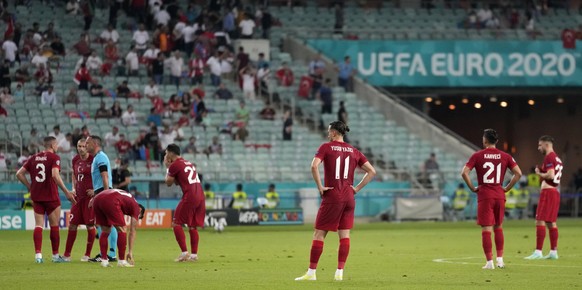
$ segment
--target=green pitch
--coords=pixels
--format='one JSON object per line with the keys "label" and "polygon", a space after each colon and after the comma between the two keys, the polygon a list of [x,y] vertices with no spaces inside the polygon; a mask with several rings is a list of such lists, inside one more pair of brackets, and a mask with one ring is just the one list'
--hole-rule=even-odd
{"label": "green pitch", "polygon": [[[43,234],[43,246],[44,264],[35,264],[31,231],[0,231],[0,289],[7,289],[196,289],[433,289],[573,289],[582,287],[582,229],[580,220],[560,220],[559,261],[527,261],[522,258],[532,252],[535,242],[534,221],[508,221],[505,226],[505,255],[506,269],[482,270],[485,261],[482,254],[480,229],[471,222],[447,223],[414,223],[357,225],[352,234],[350,253],[342,282],[332,282],[337,260],[338,238],[333,232],[328,235],[317,273],[317,281],[295,282],[294,278],[302,275],[308,265],[312,226],[258,227],[227,228],[221,235],[209,229],[201,231],[200,260],[194,263],[174,263],[179,251],[171,230],[138,231],[135,254],[136,268],[102,268],[97,264],[79,262],[85,247],[86,231],[80,231],[75,244],[72,264],[54,264],[50,262],[50,243],[47,230]],[[66,232],[61,230],[61,254],[64,249]],[[550,241],[546,240],[544,254],[548,251]],[[98,246],[96,241],[93,254],[97,252]]]}

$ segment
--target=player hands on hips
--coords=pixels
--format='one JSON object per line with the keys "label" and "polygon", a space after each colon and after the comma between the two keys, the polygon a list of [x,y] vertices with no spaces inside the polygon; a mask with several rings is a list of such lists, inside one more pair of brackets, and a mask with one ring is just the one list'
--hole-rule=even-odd
{"label": "player hands on hips", "polygon": [[[316,280],[316,270],[319,259],[323,251],[324,239],[329,231],[337,231],[339,236],[338,265],[334,278],[337,282],[343,280],[343,271],[349,253],[350,243],[349,233],[354,221],[355,195],[375,177],[376,171],[363,154],[349,144],[344,142],[344,136],[350,130],[342,121],[333,121],[328,128],[328,138],[330,142],[321,145],[312,161],[311,170],[312,175],[322,199],[320,207],[317,214],[310,255],[310,263],[306,274],[295,279],[296,281],[307,280]],[[366,173],[357,186],[353,187],[354,172],[357,167],[362,168]],[[323,162],[325,184],[322,184],[318,168]]]}
{"label": "player hands on hips", "polygon": [[[494,238],[497,255],[497,268],[505,268],[503,257],[504,238],[502,226],[505,210],[505,192],[509,191],[519,180],[522,174],[520,168],[512,157],[508,154],[496,148],[499,137],[496,131],[492,129],[486,129],[483,134],[482,141],[484,149],[473,154],[462,170],[461,176],[470,190],[476,193],[478,197],[477,220],[477,224],[482,227],[482,246],[487,261],[483,269],[495,269],[492,258],[492,245],[491,236],[493,231],[495,236]],[[507,168],[511,170],[513,175],[509,183],[504,187],[502,185]],[[475,169],[479,186],[475,187],[469,175],[472,169]]]}
{"label": "player hands on hips", "polygon": [[[558,241],[558,235],[557,218],[560,202],[560,194],[558,190],[562,174],[563,164],[561,160],[554,151],[553,146],[554,138],[546,135],[539,138],[538,143],[538,150],[544,157],[543,163],[541,167],[536,167],[535,172],[542,179],[540,196],[536,212],[536,248],[532,255],[524,258],[529,260],[548,259],[554,260],[558,259],[557,247]],[[546,227],[548,228],[550,241],[550,251],[548,255],[543,256],[542,251],[546,233]]]}

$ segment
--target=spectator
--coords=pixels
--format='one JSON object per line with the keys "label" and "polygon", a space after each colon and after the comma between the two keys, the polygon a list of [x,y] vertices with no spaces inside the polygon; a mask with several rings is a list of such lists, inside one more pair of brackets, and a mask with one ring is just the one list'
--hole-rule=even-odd
{"label": "spectator", "polygon": [[123,98],[127,98],[130,96],[131,92],[131,91],[128,86],[128,82],[129,81],[125,80],[116,88],[116,91],[117,97]]}
{"label": "spectator", "polygon": [[45,84],[51,84],[53,80],[51,70],[41,63],[34,75],[34,76],[38,83]]}
{"label": "spectator", "polygon": [[3,87],[5,88],[0,88],[0,104],[1,104],[6,107],[9,105],[13,104],[15,102],[14,99],[10,93],[10,91],[8,87]]}
{"label": "spectator", "polygon": [[105,93],[103,91],[103,86],[97,83],[92,83],[94,84],[91,84],[89,91],[91,97],[104,97],[105,95]]}
{"label": "spectator", "polygon": [[27,147],[29,152],[34,153],[38,152],[42,147],[41,141],[37,134],[37,129],[33,128],[32,128],[30,132],[30,137],[29,135],[28,140]]}
{"label": "spectator", "polygon": [[429,173],[437,171],[439,171],[439,165],[437,161],[436,162],[436,157],[435,153],[431,153],[430,156],[430,158],[425,161],[424,166],[424,170]]}
{"label": "spectator", "polygon": [[17,84],[16,89],[14,91],[13,96],[18,99],[23,99],[25,95],[24,92],[23,87],[22,89],[22,84],[18,83],[20,84]]}
{"label": "spectator", "polygon": [[64,100],[64,104],[79,104],[79,97],[77,92],[78,92],[76,87],[71,87],[69,90],[69,91]]}
{"label": "spectator", "polygon": [[520,20],[519,18],[520,18],[519,12],[514,8],[512,8],[509,19],[510,27],[511,29],[515,29],[518,28]]}
{"label": "spectator", "polygon": [[59,33],[54,30],[54,24],[53,22],[49,22],[47,26],[47,31],[46,29],[43,33],[43,37],[47,42],[51,42],[57,37],[59,37]]}
{"label": "spectator", "polygon": [[269,102],[266,102],[265,106],[259,113],[259,114],[263,120],[274,120],[275,118],[276,111],[273,109]]}
{"label": "spectator", "polygon": [[84,139],[85,138],[81,133],[81,129],[77,127],[78,128],[74,128],[72,133],[73,139],[73,144],[77,144],[80,139]]}
{"label": "spectator", "polygon": [[5,118],[8,116],[8,112],[7,111],[2,105],[1,103],[0,105],[0,117]]}
{"label": "spectator", "polygon": [[232,195],[232,199],[229,205],[230,208],[237,209],[241,210],[239,209],[247,208],[248,204],[248,198],[247,193],[243,191],[243,187],[240,183],[236,185],[236,190]]}
{"label": "spectator", "polygon": [[81,134],[82,138],[86,138],[90,136],[91,136],[91,134],[87,126],[88,125],[83,125],[85,126],[82,126],[81,130]]}
{"label": "spectator", "polygon": [[200,99],[203,99],[205,96],[205,92],[203,84],[199,84],[198,86],[193,88],[191,91],[192,95],[196,95],[200,97]]}
{"label": "spectator", "polygon": [[[337,119],[347,125],[348,123],[348,114],[346,110],[344,105],[344,101],[340,101],[339,105],[339,109],[337,113]],[[345,140],[345,135],[344,138]]]}
{"label": "spectator", "polygon": [[164,124],[163,129],[159,137],[160,139],[160,144],[162,149],[166,149],[168,145],[174,143],[177,139],[181,139],[178,132],[175,128],[171,128],[169,124]]}
{"label": "spectator", "polygon": [[101,101],[100,106],[97,110],[95,114],[95,119],[100,118],[108,118],[111,116],[110,112],[111,111],[107,109],[106,106],[105,102]]}
{"label": "spectator", "polygon": [[176,85],[176,89],[179,90],[180,82],[182,76],[182,72],[184,67],[184,62],[179,51],[174,51],[173,56],[168,59],[168,64],[170,68],[170,76],[171,82],[175,84]]}
{"label": "spectator", "polygon": [[139,29],[134,32],[132,40],[135,42],[135,47],[142,55],[145,50],[146,50],[147,46],[147,44],[150,39],[149,33],[145,30],[145,26],[142,22],[139,26]]}
{"label": "spectator", "polygon": [[138,124],[137,119],[137,115],[135,111],[134,113],[133,107],[132,105],[128,105],[127,110],[123,113],[121,118],[122,120],[123,125],[127,126],[132,125],[136,125]]}
{"label": "spectator", "polygon": [[80,12],[80,8],[78,2],[78,1],[73,0],[69,0],[66,5],[65,10],[66,13],[70,15],[76,15]]}
{"label": "spectator", "polygon": [[283,129],[282,138],[285,142],[286,141],[292,140],[292,135],[293,119],[292,119],[290,110],[286,110],[284,114],[283,119],[284,120],[283,125]]}
{"label": "spectator", "polygon": [[244,20],[243,20],[239,23],[240,33],[242,39],[252,39],[254,33],[255,23],[249,16],[245,14],[244,16]]}
{"label": "spectator", "polygon": [[155,80],[151,79],[148,85],[144,87],[144,96],[149,99],[151,100],[157,97],[159,97],[159,89],[157,85],[156,84]]}
{"label": "spectator", "polygon": [[18,161],[18,166],[20,167],[24,165],[28,159],[29,159],[30,155],[29,151],[27,149],[23,149],[22,152],[21,156],[18,158],[17,163]]}
{"label": "spectator", "polygon": [[189,138],[189,143],[185,146],[184,151],[187,153],[191,154],[195,154],[200,153],[197,149],[196,144],[196,137],[193,136]]}
{"label": "spectator", "polygon": [[185,92],[182,97],[181,102],[182,104],[181,109],[180,111],[184,114],[188,115],[191,111],[191,109],[193,106],[193,98],[189,93]]}
{"label": "spectator", "polygon": [[83,0],[80,4],[80,8],[83,13],[84,19],[84,31],[88,31],[90,30],[94,15],[95,4],[94,1],[90,0]]}
{"label": "spectator", "polygon": [[224,83],[221,83],[219,87],[220,88],[215,91],[214,97],[218,99],[225,100],[229,100],[233,98],[233,96],[232,92],[225,87]]}
{"label": "spectator", "polygon": [[334,33],[337,34],[342,34],[343,30],[344,22],[344,16],[343,5],[339,3],[336,2],[334,12],[335,10],[335,16]]}
{"label": "spectator", "polygon": [[46,67],[46,66],[48,62],[48,58],[43,55],[41,50],[39,49],[35,49],[33,58],[31,60],[31,64],[35,65],[38,69],[41,65]]}
{"label": "spectator", "polygon": [[64,57],[66,54],[66,50],[64,45],[60,37],[56,37],[50,45],[51,50],[52,50],[55,55]]}
{"label": "spectator", "polygon": [[321,109],[321,113],[324,114],[331,114],[332,112],[333,99],[332,95],[332,91],[330,85],[331,85],[331,81],[330,79],[326,79],[324,85],[322,85],[319,91],[318,97],[322,103]]}
{"label": "spectator", "polygon": [[131,153],[132,144],[128,141],[125,139],[125,134],[121,133],[119,135],[119,139],[114,145],[118,154],[121,158],[125,158],[129,157],[130,151]]}
{"label": "spectator", "polygon": [[246,123],[241,123],[238,127],[237,131],[233,134],[233,139],[242,141],[244,143],[249,135],[249,131],[246,128]]}
{"label": "spectator", "polygon": [[82,56],[86,56],[90,54],[91,53],[90,42],[88,35],[86,33],[82,33],[80,36],[79,40],[73,45],[73,49],[80,55]]}
{"label": "spectator", "polygon": [[150,63],[150,68],[152,76],[153,74],[153,79],[155,80],[156,84],[160,85],[163,84],[164,66],[164,57],[162,53],[157,53],[157,58]]}
{"label": "spectator", "polygon": [[275,208],[279,205],[280,199],[279,195],[276,191],[275,188],[275,184],[270,184],[267,191],[265,195],[265,197],[267,200],[266,208]]}
{"label": "spectator", "polygon": [[112,40],[111,40],[107,42],[104,48],[104,53],[106,61],[110,62],[114,62],[118,60],[119,58],[119,54],[117,46]]}
{"label": "spectator", "polygon": [[125,58],[126,65],[127,67],[127,71],[128,75],[133,76],[137,76],[138,74],[139,66],[139,62],[138,49],[134,46],[133,45]]}
{"label": "spectator", "polygon": [[282,66],[281,68],[277,70],[276,75],[279,85],[282,86],[288,87],[293,85],[294,77],[292,70],[288,67],[287,62],[282,62]]}
{"label": "spectator", "polygon": [[195,94],[194,96],[194,100],[192,108],[193,110],[193,115],[197,118],[201,116],[202,114],[202,112],[207,111],[207,109],[203,100],[199,95]]}
{"label": "spectator", "polygon": [[43,105],[47,105],[52,106],[57,104],[57,98],[56,94],[53,90],[53,86],[49,86],[47,90],[43,92],[42,91],[41,100],[41,104]]}
{"label": "spectator", "polygon": [[353,92],[353,76],[355,75],[356,71],[351,63],[351,59],[348,55],[344,57],[344,62],[340,64],[335,68],[338,72],[338,84],[345,89],[346,92]]}
{"label": "spectator", "polygon": [[235,115],[235,121],[238,122],[244,123],[248,123],[250,117],[250,113],[248,109],[247,110],[246,105],[244,101],[241,101],[239,104],[239,109],[236,110]]}
{"label": "spectator", "polygon": [[168,101],[169,108],[172,113],[176,113],[180,112],[182,108],[182,104],[181,99],[176,95],[178,94],[174,94],[172,95],[171,95],[169,100]]}
{"label": "spectator", "polygon": [[106,133],[104,138],[106,146],[114,146],[119,142],[121,138],[120,137],[119,130],[117,126],[113,126],[111,132]]}
{"label": "spectator", "polygon": [[11,81],[10,71],[9,66],[9,61],[5,60],[6,61],[0,61],[0,87],[10,87]]}
{"label": "spectator", "polygon": [[161,8],[155,13],[153,18],[157,26],[161,25],[163,26],[167,26],[170,19],[171,19],[170,14],[163,8]]}
{"label": "spectator", "polygon": [[107,43],[111,41],[116,44],[118,41],[120,37],[117,31],[112,24],[108,24],[106,29],[102,31],[100,35],[100,39],[102,43]]}
{"label": "spectator", "polygon": [[267,39],[269,39],[270,32],[271,28],[273,25],[273,18],[267,8],[263,8],[262,13],[261,21],[262,31],[262,38]]}
{"label": "spectator", "polygon": [[193,22],[189,21],[188,22],[181,31],[183,36],[184,42],[184,51],[187,57],[189,58],[193,50],[194,46],[194,41],[196,36],[195,33],[196,32],[194,27]]}
{"label": "spectator", "polygon": [[88,90],[88,86],[89,82],[92,82],[92,78],[88,69],[87,68],[85,63],[82,63],[80,68],[77,71],[74,78],[75,83],[78,85],[78,90]]}
{"label": "spectator", "polygon": [[269,89],[268,85],[270,78],[271,71],[270,71],[268,63],[264,63],[260,69],[258,70],[257,75],[258,81],[260,85],[259,88],[259,92],[261,96],[264,95],[269,95]]}
{"label": "spectator", "polygon": [[89,71],[94,74],[94,73],[99,72],[100,69],[103,64],[103,63],[102,59],[98,56],[96,51],[94,49],[93,51],[89,57],[87,58],[86,65]]}
{"label": "spectator", "polygon": [[244,68],[240,71],[240,75],[242,82],[242,86],[244,98],[250,100],[254,100],[256,99],[255,92],[255,74],[253,70],[250,65],[246,65],[248,66]]}
{"label": "spectator", "polygon": [[240,48],[239,46],[239,51],[236,57],[236,67],[237,71],[239,71],[247,67],[250,61],[250,58],[248,54],[244,52],[244,48],[241,46]]}
{"label": "spectator", "polygon": [[309,67],[309,74],[313,81],[311,88],[312,90],[311,94],[311,98],[315,98],[314,97],[321,87],[323,79],[323,74],[325,70],[325,64],[321,58],[321,54],[317,54],[315,58],[310,62]]}
{"label": "spectator", "polygon": [[256,63],[256,67],[260,69],[260,68],[264,67],[265,63],[267,65],[269,65],[269,62],[266,60],[265,55],[263,52],[261,52],[258,54],[258,58]]}
{"label": "spectator", "polygon": [[151,155],[151,160],[160,160],[160,155],[159,154],[161,146],[160,141],[160,137],[158,133],[158,130],[156,126],[151,126],[150,129],[149,133],[146,134],[144,138],[144,143],[147,149],[150,150],[150,154],[154,153],[152,157]]}
{"label": "spectator", "polygon": [[159,49],[152,43],[149,48],[145,51],[142,57],[143,61],[146,65],[148,65],[154,60],[155,60],[160,52],[160,49]]}
{"label": "spectator", "polygon": [[220,156],[223,152],[222,145],[219,141],[219,137],[218,136],[214,136],[212,139],[212,143],[204,150],[204,153],[208,155],[211,154],[220,154]]}
{"label": "spectator", "polygon": [[223,76],[227,79],[233,79],[233,68],[234,58],[230,51],[223,46],[222,45],[219,49],[221,66],[221,76]]}
{"label": "spectator", "polygon": [[[174,44],[174,49],[177,50],[184,51],[184,36],[182,32],[184,28],[185,27],[186,27],[185,21],[183,19],[179,19],[177,23],[174,26],[172,32],[172,39],[175,45]],[[186,55],[186,59],[189,59],[189,55],[187,53]]]}
{"label": "spectator", "polygon": [[204,72],[205,62],[199,55],[200,54],[195,53],[195,56],[189,63],[190,74],[189,75],[191,79],[191,83],[192,85],[201,84],[203,83]]}
{"label": "spectator", "polygon": [[222,68],[221,63],[221,61],[218,52],[215,52],[215,54],[207,60],[206,65],[209,67],[211,75],[211,81],[212,85],[216,87],[220,85],[221,81]]}
{"label": "spectator", "polygon": [[155,126],[160,127],[162,124],[162,117],[158,111],[157,112],[156,108],[152,108],[150,109],[150,113],[148,116],[146,121],[148,124],[152,124],[152,122]]}
{"label": "spectator", "polygon": [[526,11],[526,18],[525,27],[526,31],[531,33],[535,32],[535,19],[531,12],[532,11]]}
{"label": "spectator", "polygon": [[119,167],[112,170],[112,180],[113,188],[120,189],[125,191],[129,191],[128,186],[131,182],[131,178],[132,174],[128,169],[129,161],[125,158],[116,158],[116,164],[119,164]]}
{"label": "spectator", "polygon": [[116,118],[120,118],[122,115],[122,110],[119,101],[115,101],[110,110],[111,110],[111,117]]}
{"label": "spectator", "polygon": [[[28,64],[23,64],[15,71],[14,76],[15,81],[21,83],[25,83],[31,80],[31,76],[28,70],[29,66]],[[0,75],[3,83],[0,87],[7,87],[6,82],[9,84],[10,82],[10,77],[8,65],[4,65],[0,60]]]}
{"label": "spectator", "polygon": [[13,65],[16,59],[16,57],[18,53],[18,48],[16,44],[14,43],[13,38],[12,36],[8,36],[5,40],[2,45],[3,54],[4,56],[4,60],[7,61],[12,65]]}
{"label": "spectator", "polygon": [[493,14],[490,8],[489,7],[485,7],[478,10],[476,15],[477,19],[478,27],[485,27],[488,21],[492,18],[493,18]]}
{"label": "spectator", "polygon": [[58,152],[62,154],[63,153],[68,153],[72,152],[72,135],[71,133],[67,133],[65,136],[65,139],[63,139],[59,142],[58,143]]}

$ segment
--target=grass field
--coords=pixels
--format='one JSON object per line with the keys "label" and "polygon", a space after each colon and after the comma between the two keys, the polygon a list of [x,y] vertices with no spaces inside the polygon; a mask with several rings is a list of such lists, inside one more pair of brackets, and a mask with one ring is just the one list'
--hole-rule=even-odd
{"label": "grass field", "polygon": [[[195,263],[173,263],[179,252],[171,230],[138,231],[135,254],[136,268],[102,268],[97,264],[77,262],[84,250],[86,233],[80,230],[73,254],[74,263],[66,264],[54,264],[50,262],[50,241],[45,230],[43,244],[44,264],[35,264],[31,231],[0,231],[0,289],[78,289],[93,288],[122,289],[334,289],[571,289],[582,287],[582,239],[581,220],[560,220],[559,261],[527,261],[522,258],[530,254],[535,244],[535,230],[532,221],[510,221],[505,224],[505,253],[506,269],[482,270],[484,260],[481,247],[480,230],[473,222],[447,223],[384,223],[357,225],[352,234],[350,253],[342,282],[334,282],[333,277],[336,266],[338,242],[337,235],[329,233],[317,273],[318,281],[295,282],[294,278],[303,274],[307,267],[311,240],[311,226],[251,227],[229,228],[222,234],[209,230],[201,230],[200,260]],[[61,252],[64,247],[67,232],[61,231]],[[97,253],[98,242],[92,252]],[[543,253],[547,253],[548,240]]]}

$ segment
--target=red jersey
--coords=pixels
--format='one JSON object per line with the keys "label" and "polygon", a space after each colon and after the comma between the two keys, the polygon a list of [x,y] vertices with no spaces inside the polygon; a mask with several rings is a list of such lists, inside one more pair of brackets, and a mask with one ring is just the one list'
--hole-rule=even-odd
{"label": "red jersey", "polygon": [[132,146],[130,142],[126,140],[119,140],[115,145],[116,148],[119,154],[123,154],[128,153]]}
{"label": "red jersey", "polygon": [[549,185],[555,187],[559,186],[560,181],[562,174],[563,165],[561,160],[554,151],[545,156],[542,166],[539,170],[543,173],[546,173],[549,169],[554,169],[554,179],[544,179],[543,181]]}
{"label": "red jersey", "polygon": [[92,154],[87,157],[84,161],[79,155],[75,155],[72,161],[72,165],[74,177],[76,182],[75,191],[78,199],[87,198],[87,189],[93,189],[91,170],[92,166],[93,158]]}
{"label": "red jersey", "polygon": [[123,215],[127,215],[132,217],[138,219],[141,210],[137,202],[131,194],[125,191],[117,189],[108,189],[103,191],[96,195],[95,199],[101,199],[104,207],[110,210],[112,209],[116,209],[116,211],[120,211]]}
{"label": "red jersey", "polygon": [[171,165],[168,170],[168,176],[175,178],[177,184],[180,186],[183,193],[182,201],[189,202],[194,202],[204,200],[204,196],[201,184],[195,166],[190,162],[182,158],[177,158]]}
{"label": "red jersey", "polygon": [[57,154],[50,152],[44,151],[36,154],[29,158],[23,166],[30,174],[31,180],[31,200],[36,202],[51,201],[59,201],[59,194],[56,182],[53,180],[52,169],[56,168],[60,170],[60,158]]}
{"label": "red jersey", "polygon": [[332,141],[321,145],[314,157],[321,159],[324,165],[324,179],[325,187],[334,187],[325,192],[322,198],[322,203],[335,203],[346,202],[354,199],[354,192],[352,188],[353,184],[355,168],[360,167],[368,161],[363,154],[349,144],[344,142]]}
{"label": "red jersey", "polygon": [[475,168],[477,174],[479,189],[477,194],[478,196],[478,200],[491,199],[505,199],[505,194],[502,185],[505,175],[507,169],[513,169],[517,164],[513,158],[508,154],[495,148],[487,148],[473,154],[466,164],[467,167],[471,169]]}
{"label": "red jersey", "polygon": [[567,49],[575,49],[576,47],[576,32],[570,29],[564,29],[561,36],[563,44],[563,47]]}

